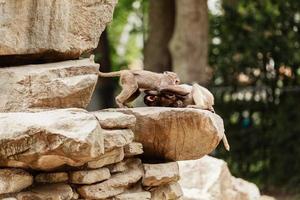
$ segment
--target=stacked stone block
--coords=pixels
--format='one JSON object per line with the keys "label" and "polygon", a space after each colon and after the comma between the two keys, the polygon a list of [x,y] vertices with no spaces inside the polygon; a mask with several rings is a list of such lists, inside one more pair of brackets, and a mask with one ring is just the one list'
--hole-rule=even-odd
{"label": "stacked stone block", "polygon": [[149,108],[115,109],[91,112],[85,110],[91,99],[98,77],[99,65],[94,62],[93,57],[82,59],[78,58],[84,53],[88,53],[97,46],[101,33],[112,18],[116,0],[9,0],[0,0],[0,195],[0,199],[13,200],[62,200],[85,199],[136,200],[173,200],[185,198],[179,182],[178,160],[198,159],[214,150],[224,135],[223,120],[216,114],[198,109],[168,108]]}

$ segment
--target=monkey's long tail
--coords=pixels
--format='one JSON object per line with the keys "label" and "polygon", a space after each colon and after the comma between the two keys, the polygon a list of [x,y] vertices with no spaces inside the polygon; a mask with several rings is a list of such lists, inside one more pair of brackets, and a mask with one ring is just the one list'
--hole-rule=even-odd
{"label": "monkey's long tail", "polygon": [[225,149],[228,151],[230,151],[230,145],[229,144],[226,136],[224,132],[224,134],[222,139]]}
{"label": "monkey's long tail", "polygon": [[101,77],[117,77],[121,75],[121,71],[112,72],[104,73],[99,71],[98,75]]}

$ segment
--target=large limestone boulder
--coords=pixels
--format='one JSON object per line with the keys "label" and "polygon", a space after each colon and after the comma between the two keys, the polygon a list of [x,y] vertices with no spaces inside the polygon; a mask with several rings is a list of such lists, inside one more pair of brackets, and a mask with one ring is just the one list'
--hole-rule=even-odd
{"label": "large limestone boulder", "polygon": [[133,114],[136,118],[136,124],[133,130],[135,134],[135,141],[143,144],[144,156],[153,159],[178,160],[198,159],[214,150],[224,135],[224,129],[223,120],[217,115],[209,111],[190,108],[175,108],[153,107],[140,107],[142,108],[124,109],[117,109],[116,111],[122,112],[128,114]]}
{"label": "large limestone boulder", "polygon": [[74,1],[66,0],[42,0],[0,0],[0,65],[8,65],[29,62],[33,60],[44,61],[62,60],[78,58],[82,53],[96,48],[99,39],[102,32],[105,28],[107,23],[111,21],[113,13],[117,0],[78,0]]}
{"label": "large limestone boulder", "polygon": [[228,168],[226,163],[222,160],[214,158],[209,156],[206,156],[200,159],[188,161],[178,161],[179,166],[180,176],[181,178],[179,182],[183,190],[185,200],[260,200],[260,194],[259,190],[256,185],[247,181],[233,177],[230,172]]}
{"label": "large limestone boulder", "polygon": [[30,167],[34,169],[49,170],[65,164],[72,166],[79,166],[100,156],[104,153],[104,141],[101,128],[95,116],[81,109],[59,109],[61,110],[44,111],[32,113],[24,113],[20,112],[12,113],[0,113],[0,166],[23,167]]}
{"label": "large limestone boulder", "polygon": [[37,65],[29,65],[16,67],[0,68],[0,112],[19,111],[23,111],[29,108],[65,108],[74,107],[85,108],[89,103],[97,81],[98,77],[97,73],[100,66],[89,59],[82,59],[84,60],[79,60]]}

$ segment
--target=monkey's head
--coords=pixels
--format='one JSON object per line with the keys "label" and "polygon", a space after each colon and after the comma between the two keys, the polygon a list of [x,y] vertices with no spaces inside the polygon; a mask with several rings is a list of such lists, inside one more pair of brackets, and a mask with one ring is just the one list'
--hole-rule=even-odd
{"label": "monkey's head", "polygon": [[144,103],[148,106],[156,106],[173,107],[184,107],[183,101],[174,94],[168,94],[164,93],[160,94],[154,94],[156,93],[149,94],[151,93],[150,91],[147,95],[147,92],[144,98]]}
{"label": "monkey's head", "polygon": [[158,96],[154,95],[145,95],[144,98],[144,103],[148,106],[160,106],[160,100]]}
{"label": "monkey's head", "polygon": [[166,81],[168,85],[176,85],[180,84],[180,80],[177,74],[173,72],[168,71],[164,71],[166,72],[163,72],[163,74],[166,78],[167,79]]}

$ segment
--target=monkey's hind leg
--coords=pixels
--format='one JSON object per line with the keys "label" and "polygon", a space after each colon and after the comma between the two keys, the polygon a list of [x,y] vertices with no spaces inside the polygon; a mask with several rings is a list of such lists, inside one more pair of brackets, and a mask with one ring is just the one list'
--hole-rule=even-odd
{"label": "monkey's hind leg", "polygon": [[129,107],[125,104],[133,100],[134,95],[137,91],[138,89],[138,85],[135,78],[133,74],[129,72],[125,72],[127,73],[123,73],[120,78],[120,84],[122,88],[122,90],[120,94],[114,99],[116,99],[116,103],[120,108],[124,108]]}

